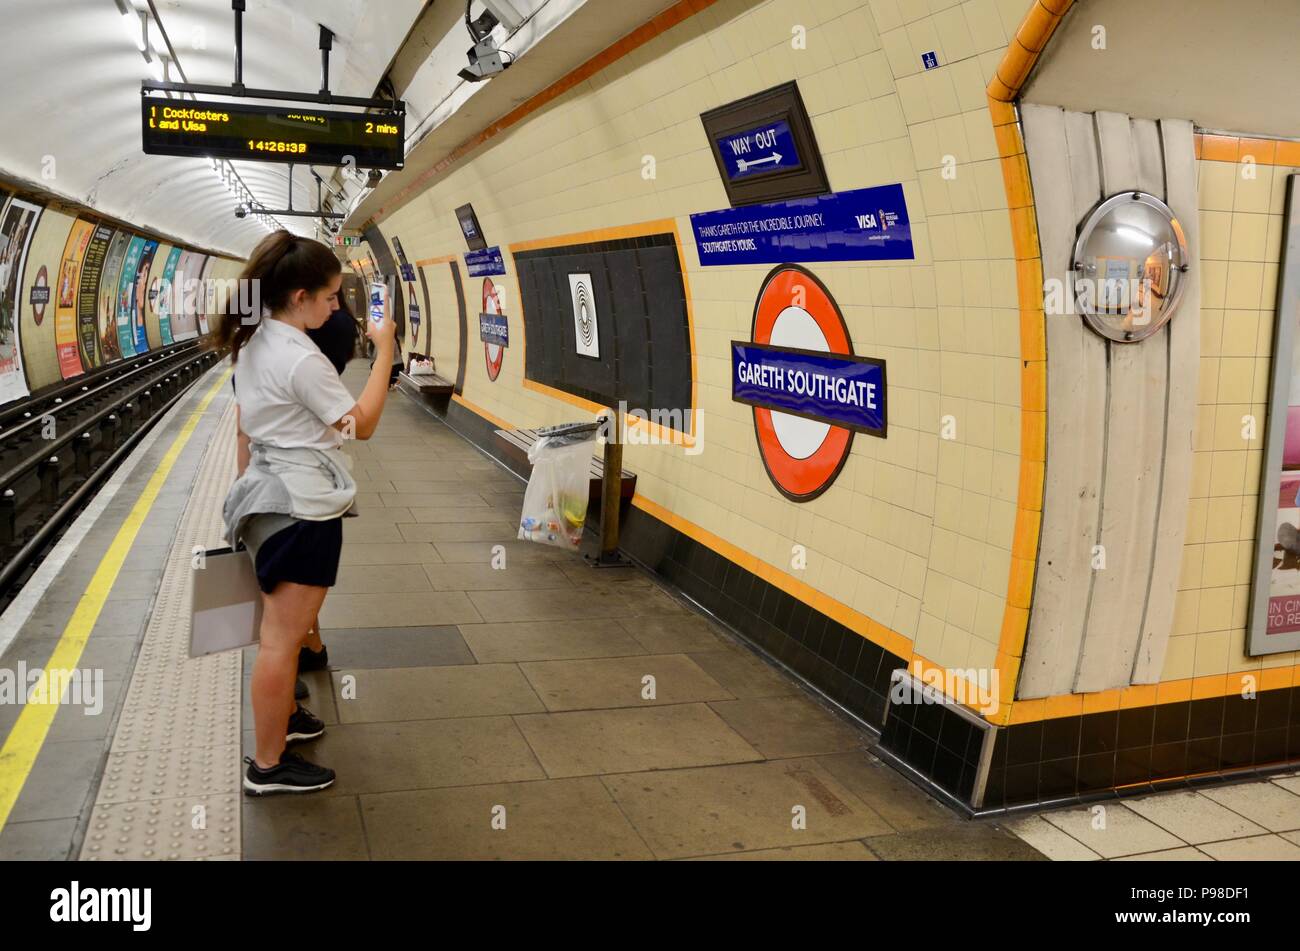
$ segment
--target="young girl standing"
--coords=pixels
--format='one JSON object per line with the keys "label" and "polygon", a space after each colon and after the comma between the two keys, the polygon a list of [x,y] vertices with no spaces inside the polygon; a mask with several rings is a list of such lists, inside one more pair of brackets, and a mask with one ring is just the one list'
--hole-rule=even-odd
{"label": "young girl standing", "polygon": [[318,242],[281,231],[268,236],[256,247],[240,279],[256,281],[264,315],[257,321],[229,313],[215,332],[215,345],[229,347],[234,366],[240,429],[249,439],[249,462],[227,497],[224,514],[229,542],[247,546],[263,593],[263,619],[251,686],[257,745],[242,782],[246,793],[311,792],[332,784],[335,772],[284,750],[288,741],[314,738],[323,732],[322,723],[292,701],[299,651],[337,574],[342,542],[342,515],[351,508],[357,489],[349,473],[350,463],[340,448],[345,438],[368,439],[375,432],[385,403],[395,331],[390,315],[380,322],[367,321],[367,334],[385,359],[377,360],[359,399],[351,397],[331,364],[305,331],[322,326],[337,307],[342,267],[332,252]]}

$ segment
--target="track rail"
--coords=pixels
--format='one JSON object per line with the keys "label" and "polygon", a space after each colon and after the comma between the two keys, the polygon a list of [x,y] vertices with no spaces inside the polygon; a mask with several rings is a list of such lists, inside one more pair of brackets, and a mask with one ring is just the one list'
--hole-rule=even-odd
{"label": "track rail", "polygon": [[78,512],[135,445],[206,370],[223,358],[225,353],[204,349],[196,341],[108,368],[44,392],[0,414],[0,606],[11,600]]}

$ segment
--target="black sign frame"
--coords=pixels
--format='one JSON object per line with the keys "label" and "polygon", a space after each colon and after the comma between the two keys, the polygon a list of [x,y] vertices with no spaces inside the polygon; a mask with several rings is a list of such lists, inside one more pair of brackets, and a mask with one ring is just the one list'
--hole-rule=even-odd
{"label": "black sign frame", "polygon": [[[810,120],[798,89],[797,82],[793,80],[703,113],[700,117],[730,205],[734,207],[821,195],[832,191]],[[782,121],[789,125],[801,162],[797,167],[757,175],[737,181],[731,181],[719,144],[721,138],[767,123]]]}
{"label": "black sign frame", "polygon": [[[463,236],[464,235],[469,251],[479,251],[487,249],[488,244],[471,202],[454,209],[455,213]],[[467,225],[471,228],[475,236],[471,237]]]}

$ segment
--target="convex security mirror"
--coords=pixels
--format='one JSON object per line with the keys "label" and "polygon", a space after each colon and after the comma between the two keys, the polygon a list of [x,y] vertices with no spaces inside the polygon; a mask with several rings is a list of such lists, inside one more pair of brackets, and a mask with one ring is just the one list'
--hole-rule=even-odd
{"label": "convex security mirror", "polygon": [[1161,199],[1142,191],[1126,191],[1103,200],[1082,224],[1071,261],[1076,306],[1092,328],[1106,338],[1119,342],[1136,342],[1152,335],[1171,319],[1182,293],[1188,268],[1188,255],[1183,229],[1170,208]]}

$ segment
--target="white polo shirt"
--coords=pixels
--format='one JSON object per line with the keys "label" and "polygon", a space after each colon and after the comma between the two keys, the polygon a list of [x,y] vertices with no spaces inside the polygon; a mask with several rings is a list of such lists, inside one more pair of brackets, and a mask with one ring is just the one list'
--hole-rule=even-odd
{"label": "white polo shirt", "polygon": [[357,402],[343,385],[333,365],[306,333],[282,321],[268,317],[262,319],[258,329],[240,350],[234,376],[237,403],[240,410],[240,427],[253,441],[280,448],[333,449],[343,444],[342,434],[333,427]]}

